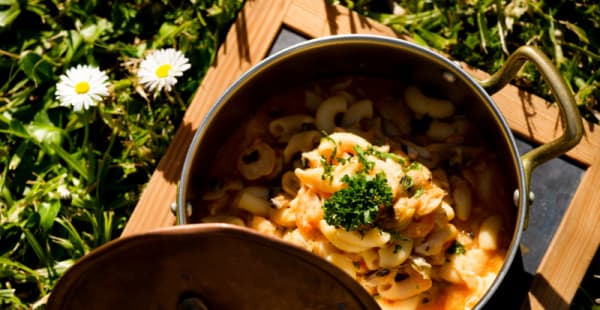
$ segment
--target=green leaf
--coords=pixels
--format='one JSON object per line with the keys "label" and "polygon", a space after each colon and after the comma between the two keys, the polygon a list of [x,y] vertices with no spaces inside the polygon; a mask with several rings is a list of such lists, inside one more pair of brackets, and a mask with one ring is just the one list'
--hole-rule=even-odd
{"label": "green leaf", "polygon": [[29,134],[26,129],[22,122],[16,119],[11,119],[10,122],[10,129],[5,131],[7,133],[14,135],[18,137],[27,139],[30,138]]}
{"label": "green leaf", "polygon": [[152,44],[153,48],[157,48],[165,44],[169,44],[177,34],[178,33],[182,30],[181,28],[171,23],[167,22],[166,22],[161,25],[161,26],[158,32],[158,36],[154,43]]}
{"label": "green leaf", "polygon": [[40,222],[40,215],[36,212],[31,212],[28,218],[24,224],[24,229],[35,229],[39,226]]}
{"label": "green leaf", "polygon": [[567,29],[571,30],[572,32],[576,34],[579,39],[580,40],[586,44],[589,44],[590,42],[584,29],[570,22],[566,21],[558,21],[562,24],[565,25]]}
{"label": "green leaf", "polygon": [[112,31],[112,25],[107,19],[99,18],[95,24],[91,24],[81,29],[80,33],[83,39],[87,43],[93,43],[98,40],[98,38],[106,32]]}
{"label": "green leaf", "polygon": [[69,32],[68,30],[68,39],[69,40],[65,41],[69,43],[66,45],[67,52],[64,58],[64,63],[70,64],[71,63],[77,60],[78,56],[79,55],[77,55],[80,49],[81,43],[83,42],[83,38],[79,32],[74,30],[70,30]]}
{"label": "green leaf", "polygon": [[52,66],[38,54],[33,52],[28,52],[20,59],[19,64],[21,69],[26,75],[30,79],[37,85],[43,82],[52,80],[53,78]]}
{"label": "green leaf", "polygon": [[0,27],[5,27],[11,24],[19,15],[21,11],[20,8],[19,4],[17,0],[0,0],[0,6],[8,6],[8,8],[4,10],[0,11]]}
{"label": "green leaf", "polygon": [[29,141],[25,141],[20,144],[19,145],[16,150],[11,157],[9,164],[8,169],[12,170],[16,170],[20,164],[22,160],[26,150],[27,150],[29,146]]}
{"label": "green leaf", "polygon": [[0,257],[0,266],[7,266],[13,268],[18,269],[36,278],[38,277],[38,274],[32,269],[26,265],[17,261],[10,259],[6,257]]}
{"label": "green leaf", "polygon": [[52,238],[52,239],[59,242],[56,243],[66,246],[72,247],[72,250],[77,251],[78,255],[84,255],[89,252],[90,248],[84,240],[78,230],[70,221],[63,218],[57,218],[56,222],[60,225],[67,231],[69,244],[65,242],[56,237]]}
{"label": "green leaf", "polygon": [[487,19],[484,13],[478,10],[477,15],[477,24],[479,32],[482,50],[487,54],[488,53],[487,49],[488,43],[490,40],[490,34],[489,30],[487,26]]}
{"label": "green leaf", "polygon": [[40,216],[40,226],[43,232],[47,231],[52,227],[57,216],[60,211],[61,207],[59,200],[54,200],[50,202],[42,202],[38,208],[38,212]]}
{"label": "green leaf", "polygon": [[3,223],[0,227],[0,240],[3,240],[0,244],[0,256],[10,252],[14,250],[20,241],[22,234],[21,229],[17,223]]}
{"label": "green leaf", "polygon": [[213,4],[211,7],[206,10],[208,16],[213,17],[219,15],[223,13],[223,9],[219,6],[217,4]]}
{"label": "green leaf", "polygon": [[23,228],[23,231],[25,235],[28,244],[34,252],[40,261],[45,265],[47,265],[47,259],[46,252],[40,244],[33,233],[27,228]]}
{"label": "green leaf", "polygon": [[38,143],[44,143],[51,144],[62,145],[63,141],[63,138],[65,134],[62,128],[56,127],[50,120],[46,110],[43,110],[36,114],[33,121],[27,126],[27,130],[32,138]]}
{"label": "green leaf", "polygon": [[427,30],[423,28],[419,28],[415,31],[419,33],[421,39],[426,41],[427,45],[439,50],[447,50],[448,47],[454,43],[452,39],[448,39],[437,33]]}
{"label": "green leaf", "polygon": [[54,144],[46,144],[46,143],[42,145],[44,145],[48,148],[54,152],[63,160],[67,163],[69,167],[78,173],[83,179],[88,180],[88,173],[86,168],[76,159],[70,154],[64,150],[61,146]]}

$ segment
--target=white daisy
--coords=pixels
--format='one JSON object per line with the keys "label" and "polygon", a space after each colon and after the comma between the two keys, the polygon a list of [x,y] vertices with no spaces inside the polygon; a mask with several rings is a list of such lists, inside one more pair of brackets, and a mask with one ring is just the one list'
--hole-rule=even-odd
{"label": "white daisy", "polygon": [[66,71],[66,74],[61,75],[59,83],[57,84],[56,95],[62,106],[72,106],[75,111],[86,110],[91,106],[95,106],[103,97],[108,95],[108,76],[97,68],[87,65],[79,65]]}
{"label": "white daisy", "polygon": [[176,77],[182,76],[184,71],[185,71],[191,67],[186,57],[179,51],[170,47],[169,49],[161,49],[156,51],[148,56],[141,62],[138,74],[140,81],[148,90],[157,92],[162,90],[163,88],[170,91],[177,81]]}

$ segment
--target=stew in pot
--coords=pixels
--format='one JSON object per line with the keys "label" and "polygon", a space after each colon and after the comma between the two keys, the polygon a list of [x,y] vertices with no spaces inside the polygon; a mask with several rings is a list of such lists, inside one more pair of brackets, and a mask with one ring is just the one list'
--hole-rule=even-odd
{"label": "stew in pot", "polygon": [[372,295],[383,309],[463,309],[473,307],[485,293],[502,266],[514,229],[515,211],[497,157],[476,120],[466,117],[464,105],[434,96],[424,86],[408,85],[399,81],[362,77],[345,77],[321,81],[282,91],[269,98],[225,141],[214,160],[204,186],[194,214],[194,222],[222,222],[245,226],[288,241],[319,255],[351,275]]}

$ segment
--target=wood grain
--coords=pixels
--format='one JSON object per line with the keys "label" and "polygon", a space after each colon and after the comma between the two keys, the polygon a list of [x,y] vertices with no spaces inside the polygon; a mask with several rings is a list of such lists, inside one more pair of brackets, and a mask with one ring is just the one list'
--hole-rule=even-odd
{"label": "wood grain", "polygon": [[529,294],[529,300],[524,308],[541,309],[567,309],[591,261],[596,250],[600,245],[600,231],[598,227],[600,220],[600,191],[598,191],[598,185],[600,178],[600,156],[586,172],[570,206],[566,211],[562,221],[538,269]]}
{"label": "wood grain", "polygon": [[196,130],[211,106],[226,89],[230,85],[244,72],[265,57],[280,28],[283,17],[291,2],[287,0],[267,1],[256,1],[248,0],[237,17],[218,53],[214,64],[207,72],[204,79],[187,109],[182,122],[165,154],[162,158],[143,192],[139,201],[122,234],[127,235],[144,232],[159,227],[172,226],[175,222],[175,218],[170,210],[170,206],[176,199],[177,185],[186,153]]}

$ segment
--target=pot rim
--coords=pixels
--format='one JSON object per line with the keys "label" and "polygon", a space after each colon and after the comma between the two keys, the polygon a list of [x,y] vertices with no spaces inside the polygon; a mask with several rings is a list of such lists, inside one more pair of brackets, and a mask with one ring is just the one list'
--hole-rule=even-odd
{"label": "pot rim", "polygon": [[269,67],[288,57],[298,55],[313,48],[346,43],[358,43],[362,42],[372,44],[385,45],[395,48],[411,49],[420,54],[431,58],[452,68],[454,73],[470,84],[488,104],[507,139],[517,171],[518,190],[515,188],[514,203],[517,208],[513,235],[502,266],[492,284],[478,302],[474,309],[481,309],[498,289],[508,272],[518,251],[525,224],[528,199],[528,195],[518,195],[525,192],[526,186],[525,175],[523,163],[519,154],[514,136],[505,118],[491,97],[477,81],[463,69],[458,61],[453,61],[436,52],[403,39],[370,34],[339,34],[306,40],[283,49],[263,59],[246,71],[235,80],[212,105],[196,130],[186,153],[177,190],[176,209],[177,225],[187,224],[187,206],[186,195],[188,188],[189,173],[198,150],[198,145],[208,126],[216,115],[219,109],[223,105],[248,81],[256,76]]}

